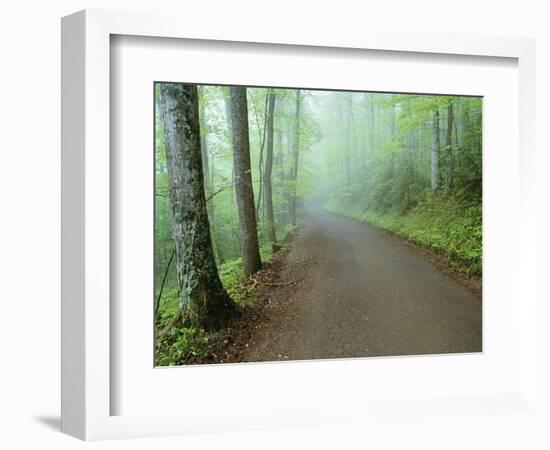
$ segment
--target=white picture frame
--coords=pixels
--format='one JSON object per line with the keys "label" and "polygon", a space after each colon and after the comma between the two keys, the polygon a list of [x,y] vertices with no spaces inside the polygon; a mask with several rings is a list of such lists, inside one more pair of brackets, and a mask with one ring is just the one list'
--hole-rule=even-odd
{"label": "white picture frame", "polygon": [[433,410],[435,414],[491,414],[507,408],[516,412],[525,413],[536,411],[536,306],[534,258],[536,245],[535,236],[529,231],[536,227],[532,176],[535,164],[535,41],[525,38],[476,36],[439,33],[398,33],[372,30],[359,34],[353,31],[335,36],[287,30],[270,33],[244,28],[236,29],[222,22],[210,30],[187,20],[182,28],[180,18],[168,15],[88,10],[65,17],[62,22],[62,353],[62,430],[66,433],[87,440],[157,436],[214,431],[254,429],[276,426],[328,423],[337,420],[364,420],[391,416],[397,400],[333,404],[327,405],[305,404],[298,408],[279,404],[271,410],[249,411],[246,420],[226,420],[227,409],[209,416],[178,413],[158,414],[112,415],[110,362],[112,324],[110,320],[110,194],[110,180],[117,176],[110,171],[110,40],[112,35],[191,39],[244,43],[283,44],[336,49],[364,49],[381,51],[511,58],[518,61],[519,175],[517,189],[519,222],[517,249],[517,296],[521,295],[521,302],[517,302],[518,374],[514,389],[488,395],[480,393],[462,398],[426,398],[413,401],[402,398],[406,417],[421,409]]}

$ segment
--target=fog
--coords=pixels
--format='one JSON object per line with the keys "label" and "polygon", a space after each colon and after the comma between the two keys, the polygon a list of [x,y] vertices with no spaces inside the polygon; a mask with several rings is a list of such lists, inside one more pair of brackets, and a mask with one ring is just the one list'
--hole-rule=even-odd
{"label": "fog", "polygon": [[[436,195],[442,198],[457,193],[481,200],[481,128],[482,98],[389,93],[330,91],[294,89],[246,88],[250,151],[250,169],[254,194],[258,239],[263,253],[273,246],[268,231],[274,229],[275,241],[284,240],[286,235],[299,227],[302,219],[314,207],[355,217],[403,216]],[[227,86],[198,86],[200,127],[207,204],[216,263],[220,266],[239,259],[241,239],[236,200],[229,91]],[[156,158],[155,261],[157,286],[163,277],[173,246],[163,124],[158,112],[159,85],[157,84]],[[268,126],[270,94],[273,98],[272,131]],[[167,284],[175,285],[176,275],[170,270]],[[273,209],[273,223],[269,219],[266,204]],[[266,200],[266,191],[270,191],[270,199]]]}

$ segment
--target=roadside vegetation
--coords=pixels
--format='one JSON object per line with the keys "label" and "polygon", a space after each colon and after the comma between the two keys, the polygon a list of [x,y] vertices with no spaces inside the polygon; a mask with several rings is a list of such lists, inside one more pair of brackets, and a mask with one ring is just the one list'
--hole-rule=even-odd
{"label": "roadside vegetation", "polygon": [[[180,310],[179,297],[179,290],[175,287],[171,287],[162,294],[162,302],[158,308],[155,330],[156,340],[155,365],[162,366],[169,366],[198,363],[212,358],[212,353],[219,350],[220,344],[216,331],[206,331],[191,324],[174,323],[173,318],[177,317]],[[254,308],[259,299],[260,291],[262,287],[261,273],[247,277],[243,272],[241,257],[221,264],[218,270],[222,284],[235,303],[241,313],[246,312],[247,308]],[[284,238],[275,248],[265,244],[260,247],[260,252],[264,266],[268,271],[274,258],[284,259],[289,250],[289,241],[293,231],[289,231]],[[288,227],[289,230],[295,229],[295,227]]]}
{"label": "roadside vegetation", "polygon": [[468,276],[480,277],[482,273],[482,212],[480,202],[458,195],[444,197],[429,195],[415,207],[403,213],[396,211],[387,211],[365,210],[357,203],[345,204],[334,199],[328,202],[325,208],[329,211],[357,219],[388,231],[414,244],[431,250],[445,258],[448,265],[455,270]]}
{"label": "roadside vegetation", "polygon": [[213,354],[219,350],[219,338],[240,319],[240,326],[246,327],[246,315],[257,302],[262,282],[269,284],[270,261],[286,251],[287,235],[293,233],[307,204],[325,204],[325,209],[376,225],[446,258],[448,265],[467,276],[482,277],[482,99],[478,97],[272,88],[251,88],[243,86],[213,86],[164,82],[155,84],[155,253],[154,257],[156,365],[175,365],[227,360]]}

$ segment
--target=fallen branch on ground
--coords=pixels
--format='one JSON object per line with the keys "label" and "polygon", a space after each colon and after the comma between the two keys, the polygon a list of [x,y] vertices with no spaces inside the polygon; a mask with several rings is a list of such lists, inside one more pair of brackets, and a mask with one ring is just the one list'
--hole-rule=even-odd
{"label": "fallen branch on ground", "polygon": [[278,287],[282,287],[292,285],[300,282],[304,279],[303,278],[299,278],[301,279],[294,280],[290,282],[282,283],[263,283],[268,286]]}

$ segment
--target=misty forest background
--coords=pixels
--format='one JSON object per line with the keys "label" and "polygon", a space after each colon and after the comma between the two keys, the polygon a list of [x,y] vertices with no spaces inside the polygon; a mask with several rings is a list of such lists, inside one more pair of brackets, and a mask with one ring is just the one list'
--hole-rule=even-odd
{"label": "misty forest background", "polygon": [[[156,364],[166,365],[184,362],[186,352],[195,352],[197,339],[208,339],[206,331],[221,328],[252,296],[243,283],[278,251],[289,246],[287,237],[298,231],[302,208],[315,207],[370,223],[441,255],[454,270],[470,277],[482,277],[482,99],[475,97],[422,95],[166,84],[156,84],[155,299],[157,347]],[[178,162],[176,151],[182,141],[197,148],[200,160]],[[178,185],[186,175],[202,170],[202,189],[180,190]],[[189,229],[189,224],[198,218],[208,225],[209,230]],[[190,235],[199,237],[190,244]]]}

